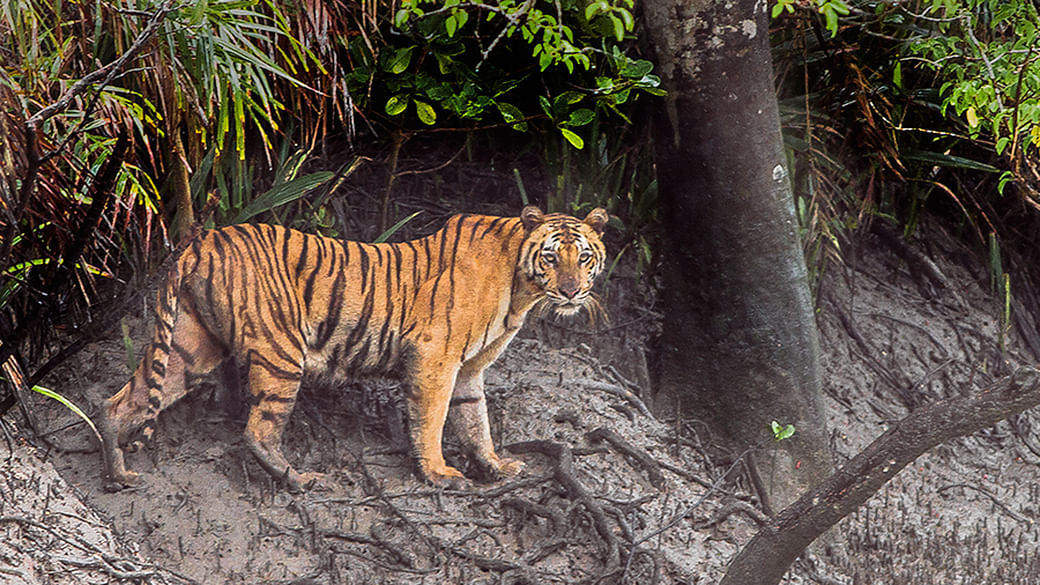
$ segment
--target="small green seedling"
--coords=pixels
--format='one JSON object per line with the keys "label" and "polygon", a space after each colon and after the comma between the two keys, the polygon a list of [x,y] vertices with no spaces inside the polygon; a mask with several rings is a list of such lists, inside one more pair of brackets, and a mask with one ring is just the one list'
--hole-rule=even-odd
{"label": "small green seedling", "polygon": [[90,427],[100,444],[102,440],[97,428],[93,422],[86,413],[64,396],[50,389],[38,385],[31,387],[32,391],[57,401],[84,421]]}
{"label": "small green seedling", "polygon": [[782,425],[775,420],[771,422],[771,428],[775,441],[781,441],[789,438],[795,434],[795,428],[793,424]]}

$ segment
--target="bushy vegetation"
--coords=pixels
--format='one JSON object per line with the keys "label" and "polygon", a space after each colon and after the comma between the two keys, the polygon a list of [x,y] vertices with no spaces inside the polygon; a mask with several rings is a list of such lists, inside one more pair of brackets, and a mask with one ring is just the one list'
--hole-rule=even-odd
{"label": "bushy vegetation", "polygon": [[796,193],[810,261],[821,267],[826,258],[840,254],[840,235],[879,215],[895,220],[912,233],[923,208],[947,209],[964,224],[978,246],[989,246],[1006,234],[997,217],[1017,201],[1036,208],[1040,176],[1036,163],[1040,136],[1040,22],[1035,4],[1027,1],[963,0],[922,0],[906,2],[857,1],[847,3],[848,13],[835,21],[833,14],[821,15],[825,3],[778,3],[775,39],[785,137],[794,159]]}

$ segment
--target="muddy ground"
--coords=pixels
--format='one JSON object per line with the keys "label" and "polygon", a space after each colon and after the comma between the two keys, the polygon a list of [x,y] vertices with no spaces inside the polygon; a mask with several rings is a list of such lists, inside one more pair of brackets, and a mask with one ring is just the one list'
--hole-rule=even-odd
{"label": "muddy ground", "polygon": [[[143,474],[142,486],[113,494],[101,490],[99,457],[91,451],[86,431],[61,407],[41,399],[33,406],[53,443],[70,452],[36,449],[17,436],[0,443],[0,583],[462,583],[714,583],[731,557],[757,530],[744,480],[718,481],[725,469],[707,464],[710,450],[695,433],[647,416],[638,398],[646,379],[640,339],[653,330],[649,312],[630,309],[642,301],[609,291],[627,307],[596,335],[561,336],[551,323],[532,326],[489,371],[488,386],[496,444],[528,464],[520,479],[457,491],[432,489],[418,482],[407,459],[395,385],[387,380],[333,387],[312,385],[304,392],[287,436],[287,455],[301,470],[330,470],[331,482],[297,496],[278,488],[250,457],[241,439],[242,415],[206,387],[163,414],[153,446],[129,457],[130,466]],[[914,258],[871,233],[860,234],[845,248],[845,264],[830,267],[821,285],[819,319],[825,371],[825,399],[837,458],[848,459],[916,405],[980,388],[1013,365],[1033,361],[1021,355],[1014,328],[1001,334],[1000,305],[991,294],[985,262],[933,224],[921,228],[929,244],[914,243],[915,254],[934,260],[939,272],[927,279]],[[785,578],[787,583],[898,584],[1033,584],[1040,575],[1037,487],[1040,483],[1040,418],[1030,412],[987,431],[943,445],[920,458],[850,517]],[[111,340],[93,345],[52,375],[47,384],[91,410],[128,378],[126,349],[115,334]],[[134,320],[131,333],[139,348],[148,333],[144,321]]]}

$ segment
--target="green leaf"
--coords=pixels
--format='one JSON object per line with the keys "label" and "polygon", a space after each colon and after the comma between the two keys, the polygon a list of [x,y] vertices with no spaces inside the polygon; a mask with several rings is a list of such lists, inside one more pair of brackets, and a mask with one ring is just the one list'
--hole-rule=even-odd
{"label": "green leaf", "polygon": [[445,28],[449,37],[454,37],[455,33],[458,28],[458,22],[456,17],[454,14],[445,18],[444,22]]}
{"label": "green leaf", "polygon": [[578,108],[571,113],[567,124],[573,127],[583,126],[591,122],[597,117],[593,110],[586,108]]}
{"label": "green leaf", "polygon": [[600,11],[601,7],[600,3],[596,2],[590,2],[585,9],[585,19],[590,20]]}
{"label": "green leaf", "polygon": [[545,96],[539,95],[538,98],[540,106],[545,113],[550,119],[554,119],[554,115],[552,105],[550,101]]}
{"label": "green leaf", "polygon": [[542,52],[538,57],[540,70],[544,71],[552,64],[553,60],[552,56],[546,52]]}
{"label": "green leaf", "polygon": [[992,165],[963,157],[951,155],[939,152],[916,150],[906,150],[902,155],[905,159],[923,162],[942,167],[957,168],[997,173],[1001,172],[1000,169]]}
{"label": "green leaf", "polygon": [[617,17],[611,16],[612,23],[615,37],[618,42],[622,42],[624,39],[624,25],[622,21]]}
{"label": "green leaf", "polygon": [[101,437],[94,423],[82,410],[63,395],[41,386],[33,386],[31,389],[35,392],[57,401],[82,419],[93,431],[100,443]]}
{"label": "green leaf", "polygon": [[463,10],[460,10],[454,14],[454,15],[457,22],[457,26],[460,30],[468,22],[469,14]]}
{"label": "green leaf", "polygon": [[389,59],[383,69],[395,75],[402,73],[407,69],[410,63],[412,54],[417,47],[413,46],[395,50],[393,55]]}
{"label": "green leaf", "polygon": [[1001,154],[1010,142],[1010,137],[1005,136],[998,139],[996,143],[995,148],[997,155]]}
{"label": "green leaf", "polygon": [[629,10],[622,9],[618,9],[617,11],[619,15],[625,26],[625,30],[630,31],[634,30],[634,18],[632,14]]}
{"label": "green leaf", "polygon": [[770,423],[771,430],[776,441],[781,441],[789,438],[795,434],[795,428],[793,424],[782,425],[775,420]]}
{"label": "green leaf", "polygon": [[396,116],[404,112],[408,104],[408,96],[403,94],[399,94],[391,97],[386,103],[385,108],[386,113],[391,116]]}
{"label": "green leaf", "polygon": [[579,135],[572,131],[565,128],[559,128],[560,131],[565,139],[573,146],[577,149],[583,149],[584,145],[584,141]]}
{"label": "green leaf", "polygon": [[521,110],[512,104],[504,102],[495,102],[495,105],[506,122],[513,123],[512,128],[517,131],[524,132],[528,130],[528,125]]}
{"label": "green leaf", "polygon": [[439,72],[443,75],[447,75],[451,70],[451,66],[453,62],[451,56],[447,55],[437,52],[433,53],[438,65]]}
{"label": "green leaf", "polygon": [[621,72],[623,76],[634,79],[640,79],[648,75],[653,69],[654,64],[650,61],[641,59],[640,60],[628,61]]}
{"label": "green leaf", "polygon": [[558,107],[562,104],[568,105],[572,105],[584,99],[585,94],[572,90],[568,90],[558,95],[554,100],[554,104]]}
{"label": "green leaf", "polygon": [[403,8],[398,10],[395,14],[394,21],[394,26],[399,29],[403,29],[408,20],[409,16],[409,11]]}
{"label": "green leaf", "polygon": [[272,188],[254,199],[248,204],[234,217],[230,223],[242,223],[260,213],[274,209],[282,205],[295,201],[334,176],[331,171],[321,171],[299,177]]}
{"label": "green leaf", "polygon": [[427,125],[433,125],[436,121],[436,110],[429,104],[419,100],[414,100],[418,116],[421,122]]}
{"label": "green leaf", "polygon": [[1002,196],[1004,193],[1005,188],[1008,182],[1012,181],[1014,178],[1014,174],[1010,171],[1005,171],[1001,176],[998,182],[998,193]]}
{"label": "green leaf", "polygon": [[422,210],[413,213],[399,221],[378,236],[374,241],[374,243],[381,243],[386,241],[390,237],[422,212]]}

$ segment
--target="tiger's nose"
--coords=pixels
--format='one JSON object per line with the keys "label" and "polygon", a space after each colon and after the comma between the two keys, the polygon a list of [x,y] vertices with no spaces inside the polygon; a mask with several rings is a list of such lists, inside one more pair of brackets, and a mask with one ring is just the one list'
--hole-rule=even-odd
{"label": "tiger's nose", "polygon": [[560,293],[569,299],[573,299],[579,292],[579,286],[576,278],[567,278],[560,281],[558,289]]}

